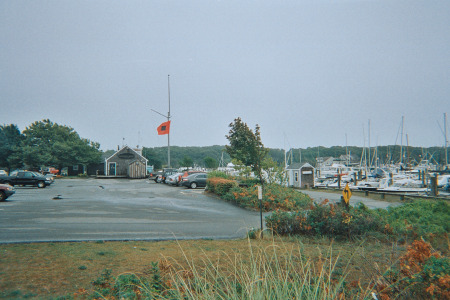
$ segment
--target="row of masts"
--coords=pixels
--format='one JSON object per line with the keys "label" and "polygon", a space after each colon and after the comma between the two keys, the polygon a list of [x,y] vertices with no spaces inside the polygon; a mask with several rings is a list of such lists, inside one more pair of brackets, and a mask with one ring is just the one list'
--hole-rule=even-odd
{"label": "row of masts", "polygon": [[[378,153],[377,146],[374,151],[373,156],[371,155],[370,134],[371,132],[370,127],[371,123],[369,118],[368,123],[368,147],[366,151],[364,128],[363,129],[364,139],[364,143],[363,152],[361,156],[360,166],[363,166],[370,169],[378,166],[378,158],[377,151]],[[405,119],[403,115],[402,117],[400,127],[399,129],[400,133],[400,153],[399,162],[401,166],[405,164],[404,157],[405,159],[405,154],[403,141],[403,137],[407,138],[406,139],[406,157],[407,159],[406,164],[408,167],[410,163],[409,154],[409,143],[408,134],[404,134],[404,123]],[[444,122],[443,129],[440,126],[438,122],[438,124],[443,134],[444,138],[445,162],[445,166],[448,166],[448,152],[447,121],[447,115],[445,112],[443,115]],[[398,134],[397,135],[395,145],[397,144]],[[346,136],[346,146],[347,144],[347,134]],[[392,161],[391,157],[388,161]],[[368,154],[369,159],[366,158]]]}
{"label": "row of masts", "polygon": [[[372,150],[371,143],[371,121],[369,118],[368,123],[368,148],[366,144],[365,130],[363,126],[364,143],[363,150],[360,161],[360,167],[367,169],[377,168],[379,166],[378,149],[378,145]],[[406,168],[410,166],[409,140],[408,135],[404,133],[404,127],[405,119],[403,115],[402,117],[395,144],[397,146],[398,136],[400,133],[400,153],[398,161],[400,165],[406,165]],[[444,138],[445,160],[445,166],[448,166],[448,152],[447,121],[447,114],[443,113],[444,121],[443,128],[438,124],[443,134]],[[291,148],[289,151],[285,151],[285,167],[287,167],[289,160],[293,163],[293,151]],[[347,134],[345,134],[346,144],[346,165],[350,167],[351,161],[350,163],[351,154],[348,149]],[[387,163],[393,163],[393,157],[388,153]],[[406,140],[406,151],[405,151],[403,141],[404,136]],[[318,147],[318,157],[320,157],[320,147]],[[301,149],[299,149],[300,161],[301,163]],[[424,159],[426,159],[428,155],[424,155]]]}

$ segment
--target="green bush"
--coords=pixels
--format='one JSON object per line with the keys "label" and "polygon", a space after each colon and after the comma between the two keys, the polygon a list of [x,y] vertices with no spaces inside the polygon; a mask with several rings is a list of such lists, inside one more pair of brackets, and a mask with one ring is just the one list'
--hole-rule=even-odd
{"label": "green bush", "polygon": [[324,203],[320,204],[315,204],[310,210],[304,211],[295,211],[287,213],[282,211],[277,211],[266,218],[266,225],[279,235],[311,234],[333,236],[341,237],[357,235],[362,235],[373,232],[386,233],[390,235],[415,238],[419,236],[425,237],[430,239],[437,236],[445,237],[450,228],[450,205],[443,201],[416,201],[398,207],[390,208],[386,210],[379,209],[375,210],[371,210],[362,204],[355,207],[351,207],[347,210],[344,206],[340,205]]}
{"label": "green bush", "polygon": [[320,235],[338,237],[349,237],[355,235],[362,235],[371,232],[384,231],[384,223],[382,218],[378,214],[374,213],[362,204],[356,207],[351,207],[347,210],[344,206],[325,202],[320,204],[316,204],[308,210],[289,212],[277,211],[266,218],[266,225],[279,235],[295,235],[299,234],[306,235]]}
{"label": "green bush", "polygon": [[[290,211],[307,208],[312,205],[312,201],[309,196],[295,190],[275,184],[264,185],[262,205],[264,211],[272,211],[277,209],[285,211]],[[246,208],[259,209],[260,203],[258,199],[258,193],[257,186],[241,187],[236,186],[228,190],[227,194],[221,195],[224,200],[237,204],[238,206]]]}
{"label": "green bush", "polygon": [[224,172],[220,171],[212,171],[208,173],[208,178],[212,178],[217,177],[227,179],[233,180],[236,178]]}
{"label": "green bush", "polygon": [[239,185],[241,186],[252,187],[256,185],[260,185],[260,180],[256,178],[239,178]]}
{"label": "green bush", "polygon": [[236,181],[223,178],[219,177],[215,177],[211,178],[207,178],[207,189],[211,192],[218,194],[220,196],[227,194],[229,190],[238,185],[237,184]]}
{"label": "green bush", "polygon": [[450,206],[446,201],[422,200],[418,200],[396,207],[391,207],[386,211],[381,211],[380,214],[385,218],[385,222],[391,227],[394,234],[404,235],[413,237],[418,236],[427,237],[431,235],[443,235],[449,232],[450,228]]}

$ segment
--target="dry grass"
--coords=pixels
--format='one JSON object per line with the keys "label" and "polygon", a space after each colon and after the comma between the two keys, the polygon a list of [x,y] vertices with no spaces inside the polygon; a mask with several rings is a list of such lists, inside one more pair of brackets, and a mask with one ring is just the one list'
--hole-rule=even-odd
{"label": "dry grass", "polygon": [[152,262],[158,262],[166,258],[180,263],[181,267],[188,267],[188,264],[202,264],[205,260],[227,262],[230,255],[238,253],[244,260],[249,260],[251,255],[250,247],[267,249],[275,246],[281,250],[281,256],[300,251],[304,257],[316,264],[322,264],[331,259],[335,259],[334,275],[338,277],[348,273],[346,282],[359,281],[365,286],[376,276],[383,272],[404,252],[405,248],[372,241],[358,242],[333,242],[328,239],[317,238],[313,239],[267,238],[263,240],[202,240],[147,242],[143,241],[131,242],[90,242],[68,243],[6,244],[0,245],[0,298],[10,298],[15,295],[25,296],[30,295],[39,298],[52,298],[64,295],[72,295],[80,289],[92,290],[92,281],[100,276],[103,270],[111,268],[113,277],[128,271],[143,276],[150,270]]}

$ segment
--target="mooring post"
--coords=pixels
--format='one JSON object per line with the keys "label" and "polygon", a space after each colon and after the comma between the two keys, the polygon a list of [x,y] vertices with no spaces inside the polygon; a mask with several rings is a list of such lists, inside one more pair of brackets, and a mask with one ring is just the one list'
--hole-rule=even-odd
{"label": "mooring post", "polygon": [[341,174],[338,174],[338,188],[341,189]]}
{"label": "mooring post", "polygon": [[438,176],[437,174],[435,175],[430,177],[430,187],[431,195],[434,196],[438,196]]}

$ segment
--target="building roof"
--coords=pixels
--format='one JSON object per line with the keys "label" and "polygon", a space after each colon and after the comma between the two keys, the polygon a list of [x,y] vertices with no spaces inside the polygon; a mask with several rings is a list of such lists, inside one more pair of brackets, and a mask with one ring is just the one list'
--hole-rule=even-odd
{"label": "building roof", "polygon": [[132,152],[146,161],[148,161],[148,159],[147,159],[139,153],[133,149],[128,146],[124,146],[119,150],[114,153],[114,154],[104,160],[106,161],[110,160],[113,157],[117,155],[122,152],[126,151],[128,152]]}
{"label": "building roof", "polygon": [[308,163],[294,163],[290,165],[285,169],[289,169],[296,170],[306,167],[309,167],[313,168],[313,166]]}

